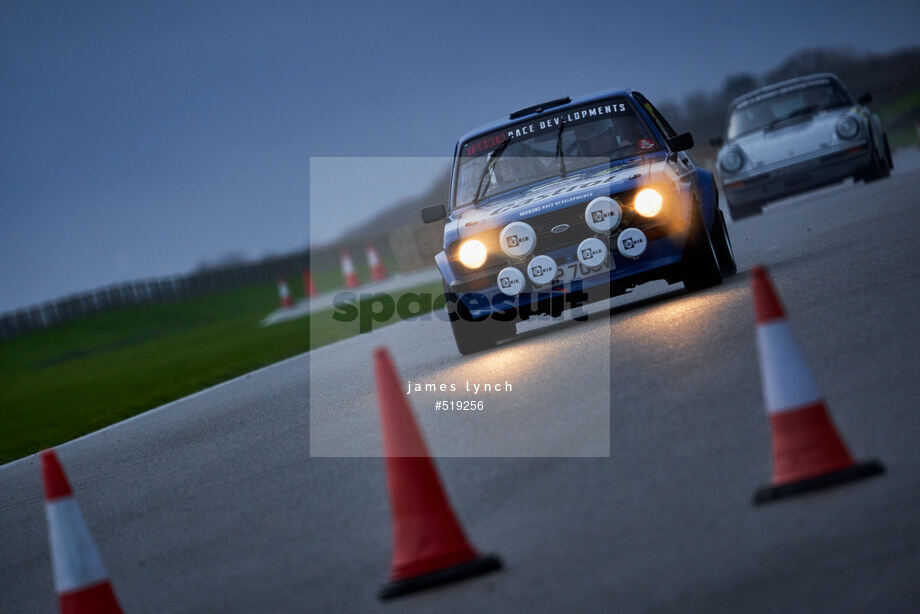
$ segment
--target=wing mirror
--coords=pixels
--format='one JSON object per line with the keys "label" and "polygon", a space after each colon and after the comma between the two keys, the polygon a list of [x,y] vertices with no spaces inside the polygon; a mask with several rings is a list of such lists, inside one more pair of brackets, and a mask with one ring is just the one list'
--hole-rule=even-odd
{"label": "wing mirror", "polygon": [[442,204],[428,207],[422,209],[421,212],[422,219],[424,223],[433,223],[443,219],[447,216],[445,207]]}
{"label": "wing mirror", "polygon": [[694,141],[691,133],[685,132],[669,139],[668,140],[668,147],[674,152],[689,150],[694,146]]}
{"label": "wing mirror", "polygon": [[722,137],[714,137],[709,139],[709,143],[711,147],[718,148],[722,147],[724,143],[724,141]]}
{"label": "wing mirror", "polygon": [[872,95],[868,92],[859,97],[857,101],[860,105],[865,105],[869,104],[872,100]]}

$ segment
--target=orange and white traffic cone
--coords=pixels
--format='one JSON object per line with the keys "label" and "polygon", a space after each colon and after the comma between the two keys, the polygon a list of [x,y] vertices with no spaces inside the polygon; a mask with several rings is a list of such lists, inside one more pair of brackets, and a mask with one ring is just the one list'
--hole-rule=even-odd
{"label": "orange and white traffic cone", "polygon": [[96,547],[86,525],[63,469],[53,450],[45,450],[40,455],[41,468],[45,492],[45,507],[48,526],[54,584],[61,612],[65,614],[109,614],[122,612]]}
{"label": "orange and white traffic cone", "polygon": [[877,461],[855,462],[831,419],[812,372],[787,320],[783,307],[764,267],[758,265],[752,269],[752,289],[757,325],[757,343],[765,403],[772,431],[774,473],[772,483],[755,491],[753,503],[757,504],[882,473],[885,467]]}
{"label": "orange and white traffic cone", "polygon": [[280,303],[282,308],[287,308],[293,306],[293,301],[288,287],[285,280],[279,277],[277,281],[278,285],[278,291]]}
{"label": "orange and white traffic cone", "polygon": [[444,491],[392,362],[385,347],[374,351],[375,376],[383,434],[383,440],[388,486],[391,501],[394,545],[390,579],[380,590],[379,597],[385,599],[496,570],[501,567],[501,560],[493,555],[479,555],[467,540]]}
{"label": "orange and white traffic cone", "polygon": [[302,272],[304,283],[305,296],[308,298],[315,296],[317,292],[316,288],[309,269],[304,269]]}
{"label": "orange and white traffic cone", "polygon": [[369,267],[371,272],[371,276],[374,281],[379,281],[385,279],[387,276],[387,271],[376,249],[373,244],[368,243],[366,247],[366,254]]}
{"label": "orange and white traffic cone", "polygon": [[357,287],[359,284],[358,280],[351,257],[348,252],[343,250],[340,257],[342,273],[345,286],[349,288]]}

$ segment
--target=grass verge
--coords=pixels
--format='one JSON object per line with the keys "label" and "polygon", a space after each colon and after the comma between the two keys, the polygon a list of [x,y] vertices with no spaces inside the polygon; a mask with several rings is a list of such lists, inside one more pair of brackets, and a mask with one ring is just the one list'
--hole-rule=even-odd
{"label": "grass verge", "polygon": [[[183,302],[157,304],[116,310],[0,343],[0,464],[74,438],[194,392],[305,351],[359,334],[360,320],[341,322],[333,318],[333,310],[263,328],[257,323],[277,306],[277,288],[272,282],[223,292]],[[392,295],[395,301],[407,292],[440,293],[440,281]],[[292,295],[302,297],[302,282],[290,280]],[[375,329],[399,320],[395,312],[383,321],[373,322]]]}

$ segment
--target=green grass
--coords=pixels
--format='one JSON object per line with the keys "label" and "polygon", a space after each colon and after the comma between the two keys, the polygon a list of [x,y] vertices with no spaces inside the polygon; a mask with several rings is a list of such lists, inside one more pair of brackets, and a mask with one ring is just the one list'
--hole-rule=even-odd
{"label": "green grass", "polygon": [[914,112],[920,108],[920,87],[880,109],[878,115],[884,119],[894,119],[910,112]]}
{"label": "green grass", "polygon": [[[360,321],[340,322],[333,319],[333,310],[263,328],[257,323],[278,306],[276,284],[265,283],[181,302],[125,308],[23,336],[0,343],[0,464],[76,437],[260,367],[358,333]],[[302,280],[288,280],[294,297],[304,296]],[[416,288],[415,292],[441,292],[440,282]],[[384,322],[374,323],[375,329],[398,320],[395,313]]]}
{"label": "green grass", "polygon": [[880,109],[878,113],[886,127],[890,146],[894,149],[905,147],[916,146],[918,141],[915,119],[920,117],[920,89],[916,89]]}

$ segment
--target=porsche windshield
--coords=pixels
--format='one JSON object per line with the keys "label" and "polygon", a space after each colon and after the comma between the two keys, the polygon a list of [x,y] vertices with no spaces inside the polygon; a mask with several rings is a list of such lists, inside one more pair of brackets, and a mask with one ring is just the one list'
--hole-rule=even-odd
{"label": "porsche windshield", "polygon": [[850,105],[852,101],[848,93],[834,81],[823,80],[818,82],[803,83],[772,91],[742,101],[732,112],[727,133],[728,139],[733,139],[743,134],[769,127],[787,119],[808,115],[821,110]]}
{"label": "porsche windshield", "polygon": [[658,150],[659,145],[653,133],[626,98],[617,97],[562,111],[553,112],[476,137],[462,144],[457,163],[454,208],[480,202],[501,193],[607,162]]}

